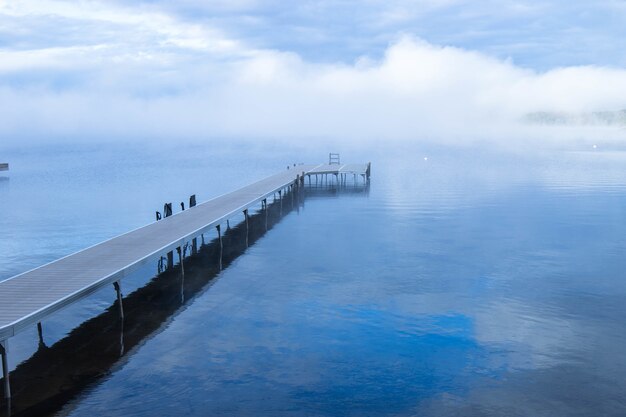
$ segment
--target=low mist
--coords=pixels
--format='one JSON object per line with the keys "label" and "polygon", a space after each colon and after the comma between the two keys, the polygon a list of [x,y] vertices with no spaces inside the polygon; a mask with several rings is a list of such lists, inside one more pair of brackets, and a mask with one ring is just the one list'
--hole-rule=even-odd
{"label": "low mist", "polygon": [[[300,145],[310,140],[354,145],[380,141],[423,142],[459,145],[486,142],[508,147],[540,142],[555,146],[568,146],[573,143],[602,141],[615,144],[626,137],[622,123],[587,123],[588,117],[554,117],[560,115],[610,114],[626,109],[626,69],[590,66],[564,67],[543,71],[531,70],[481,52],[432,44],[412,36],[398,36],[379,57],[362,56],[351,63],[313,62],[293,52],[250,47],[246,43],[200,25],[185,25],[173,18],[151,12],[137,15],[106,13],[94,6],[83,5],[79,12],[66,8],[56,12],[83,21],[104,20],[115,29],[95,27],[80,43],[75,38],[71,45],[37,45],[0,51],[0,145],[51,143],[58,141],[138,141],[151,140],[202,141],[245,138],[260,141],[289,141]],[[120,37],[111,39],[117,29]]]}

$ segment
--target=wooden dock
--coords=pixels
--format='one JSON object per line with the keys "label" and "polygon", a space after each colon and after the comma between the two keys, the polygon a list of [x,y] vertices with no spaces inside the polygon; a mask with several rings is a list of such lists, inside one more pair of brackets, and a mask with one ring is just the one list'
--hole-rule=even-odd
{"label": "wooden dock", "polygon": [[248,210],[259,204],[266,206],[268,198],[278,193],[280,199],[283,191],[298,189],[305,186],[305,178],[334,175],[337,183],[346,180],[349,175],[369,181],[370,164],[321,164],[291,166],[286,170],[235,191],[213,199],[178,213],[42,266],[0,282],[0,351],[2,357],[5,398],[10,398],[9,372],[7,363],[8,339],[28,327],[39,323],[49,315],[82,299],[104,287],[113,284],[117,291],[119,304],[123,315],[120,286],[122,279],[143,265],[167,253],[180,249],[197,237],[215,228],[220,236],[220,224],[241,213],[248,217]]}

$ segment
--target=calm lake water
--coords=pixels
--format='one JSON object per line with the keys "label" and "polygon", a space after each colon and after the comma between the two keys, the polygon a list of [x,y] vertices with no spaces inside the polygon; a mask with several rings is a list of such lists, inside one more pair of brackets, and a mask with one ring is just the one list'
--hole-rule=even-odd
{"label": "calm lake water", "polygon": [[[10,340],[15,414],[73,416],[171,416],[175,415],[334,416],[390,415],[407,416],[626,416],[626,152],[603,149],[510,153],[479,149],[450,149],[414,146],[392,151],[379,146],[366,149],[340,149],[343,162],[373,162],[370,189],[310,190],[297,210],[272,211],[271,229],[265,233],[256,221],[251,246],[246,249],[235,227],[229,236],[225,270],[217,270],[213,235],[205,236],[207,246],[186,264],[184,282],[177,267],[158,277],[156,261],[122,282],[127,316],[122,327],[116,314],[114,289],[105,289],[43,322],[43,345],[34,327]],[[201,202],[300,162],[324,162],[327,152],[237,143],[230,145],[185,146],[93,145],[1,150],[0,157],[11,162],[11,172],[0,174],[0,280],[153,221],[154,212],[166,202],[186,201],[194,192]]]}

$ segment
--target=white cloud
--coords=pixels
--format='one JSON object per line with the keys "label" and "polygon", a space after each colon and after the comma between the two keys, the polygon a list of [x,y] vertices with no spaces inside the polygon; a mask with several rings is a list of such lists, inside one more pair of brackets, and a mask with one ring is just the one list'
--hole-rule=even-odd
{"label": "white cloud", "polygon": [[[584,66],[559,68],[539,73],[475,51],[434,45],[407,35],[388,46],[382,58],[362,56],[353,63],[318,63],[307,60],[296,53],[254,48],[205,23],[190,23],[145,6],[134,9],[84,1],[72,7],[60,2],[38,1],[0,6],[0,19],[31,18],[44,15],[69,19],[70,25],[87,30],[85,37],[77,30],[70,45],[59,45],[53,33],[49,39],[27,48],[0,48],[0,134],[4,142],[46,138],[175,137],[202,139],[223,136],[295,139],[314,137],[345,141],[375,139],[461,141],[545,134],[545,130],[522,130],[518,122],[527,112],[615,110],[626,108],[626,69]],[[621,140],[624,131],[614,130],[610,134]],[[244,1],[239,7],[254,7]]]}

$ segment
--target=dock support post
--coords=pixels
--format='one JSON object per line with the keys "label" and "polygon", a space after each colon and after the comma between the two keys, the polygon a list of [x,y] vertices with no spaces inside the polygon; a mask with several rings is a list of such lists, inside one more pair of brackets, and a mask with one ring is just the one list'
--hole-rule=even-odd
{"label": "dock support post", "polygon": [[282,190],[280,190],[278,191],[280,203],[280,215],[282,218]]}
{"label": "dock support post", "polygon": [[117,300],[119,305],[120,319],[123,320],[124,318],[124,314],[122,298],[121,287],[119,281],[115,281],[113,284],[117,294]]}
{"label": "dock support post", "polygon": [[245,215],[246,233],[246,249],[249,245],[249,218],[248,209],[246,209],[243,211],[244,217]]}
{"label": "dock support post", "polygon": [[179,256],[181,268],[181,286],[180,290],[181,296],[181,305],[184,304],[185,297],[184,294],[184,282],[185,278],[184,263],[184,257],[182,253],[181,247],[178,247],[177,250]]}
{"label": "dock support post", "polygon": [[265,231],[269,230],[268,229],[268,214],[267,199],[265,199],[263,200],[263,204],[265,215]]}
{"label": "dock support post", "polygon": [[9,377],[8,358],[8,340],[3,340],[5,341],[0,341],[0,352],[2,359],[3,374],[4,386],[4,395],[5,399],[10,400],[11,396],[10,383]]}
{"label": "dock support post", "polygon": [[167,253],[167,269],[169,269],[173,268],[174,263],[173,258],[173,252],[171,251]]}
{"label": "dock support post", "polygon": [[120,323],[120,352],[119,356],[121,357],[123,356],[125,352],[124,335],[124,322],[123,319]]}
{"label": "dock support post", "polygon": [[219,224],[215,226],[217,227],[216,228],[218,233],[219,245],[220,249],[219,256],[219,269],[221,272],[222,268],[222,262],[223,246],[221,232],[221,228]]}
{"label": "dock support post", "polygon": [[184,256],[183,251],[181,247],[177,247],[177,250],[176,248],[179,258],[179,262],[183,271],[184,274]]}
{"label": "dock support post", "polygon": [[41,346],[45,346],[45,344],[43,338],[43,331],[41,322],[38,322],[37,325],[38,335],[39,341],[39,345]]}

